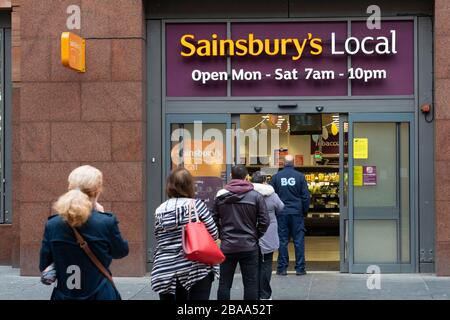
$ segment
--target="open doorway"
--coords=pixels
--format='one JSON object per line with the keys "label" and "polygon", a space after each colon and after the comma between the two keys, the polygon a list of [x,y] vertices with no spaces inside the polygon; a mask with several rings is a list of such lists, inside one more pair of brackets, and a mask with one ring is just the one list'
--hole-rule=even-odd
{"label": "open doorway", "polygon": [[[239,115],[239,130],[235,140],[234,154],[237,162],[246,165],[250,175],[256,171],[261,171],[270,180],[271,176],[283,168],[283,156],[289,153],[295,157],[295,168],[304,174],[307,181],[311,199],[309,211],[305,219],[306,232],[305,241],[305,257],[307,270],[324,271],[339,271],[341,258],[340,241],[340,176],[339,163],[342,158],[346,164],[347,158],[347,147],[345,142],[343,148],[339,147],[339,133],[342,129],[345,136],[347,128],[340,128],[339,114],[279,114],[275,115],[267,114]],[[294,247],[291,239],[289,246],[289,271],[293,271],[295,260]],[[274,264],[276,264],[277,252],[274,256]],[[340,150],[345,154],[340,158]]]}

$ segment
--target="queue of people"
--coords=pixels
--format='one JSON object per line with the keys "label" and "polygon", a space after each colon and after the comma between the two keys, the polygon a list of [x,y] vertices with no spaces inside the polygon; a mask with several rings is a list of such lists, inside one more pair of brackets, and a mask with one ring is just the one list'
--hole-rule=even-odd
{"label": "queue of people", "polygon": [[[290,236],[294,239],[296,262],[295,269],[297,275],[306,275],[304,253],[304,218],[309,206],[309,193],[304,175],[293,169],[293,156],[287,155],[285,159],[285,168],[273,176],[269,185],[261,172],[255,172],[252,176],[252,183],[247,180],[248,172],[244,165],[235,165],[231,171],[231,181],[218,192],[210,211],[203,201],[195,198],[194,179],[187,169],[180,167],[174,169],[167,178],[166,193],[168,199],[155,210],[155,229],[156,245],[151,276],[151,288],[159,294],[160,300],[209,300],[213,281],[219,279],[217,300],[229,300],[235,272],[238,264],[242,275],[244,291],[244,300],[272,300],[271,282],[273,254],[278,249],[277,274],[286,276],[289,258],[287,247]],[[69,177],[69,191],[60,197],[54,206],[55,214],[50,217],[45,227],[40,256],[41,281],[46,284],[57,283],[51,298],[56,300],[77,299],[121,300],[109,269],[112,259],[119,259],[128,255],[128,242],[122,238],[116,217],[111,213],[106,213],[98,201],[102,188],[103,175],[99,170],[90,166],[82,166],[72,171]],[[221,264],[209,265],[186,257],[183,244],[186,225],[191,222],[191,211],[195,211],[194,222],[202,222],[208,235],[217,242],[226,259]]]}
{"label": "queue of people", "polygon": [[[229,300],[235,272],[238,265],[242,276],[244,300],[272,300],[272,290],[270,284],[272,269],[273,253],[278,250],[277,275],[287,275],[289,258],[287,245],[290,237],[294,239],[296,262],[295,267],[296,275],[305,275],[304,238],[305,233],[304,218],[308,210],[310,198],[305,177],[294,169],[294,157],[287,154],[284,169],[273,176],[269,184],[261,172],[256,172],[251,176],[252,183],[247,180],[248,172],[245,166],[239,164],[231,168],[231,181],[218,191],[210,213],[201,200],[195,200],[199,210],[204,213],[198,217],[205,224],[212,237],[220,240],[220,247],[225,256],[225,261],[218,265],[209,266],[187,259],[183,254],[181,229],[187,222],[187,204],[193,198],[194,190],[193,180],[188,170],[181,168],[175,169],[168,178],[167,183],[168,188],[176,183],[192,191],[183,194],[167,191],[168,200],[156,210],[156,219],[155,230],[157,241],[157,246],[152,274],[152,287],[163,299],[168,295],[177,300],[208,299],[210,295],[211,283],[215,278],[219,278],[217,300]],[[166,216],[168,227],[164,228],[162,214]],[[203,290],[203,295],[198,295],[198,290]],[[176,210],[178,201],[180,209]]]}

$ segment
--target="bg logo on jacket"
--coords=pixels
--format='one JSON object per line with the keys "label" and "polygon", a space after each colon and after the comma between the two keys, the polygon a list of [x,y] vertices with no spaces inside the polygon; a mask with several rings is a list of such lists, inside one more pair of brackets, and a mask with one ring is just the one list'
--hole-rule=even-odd
{"label": "bg logo on jacket", "polygon": [[287,186],[287,185],[291,186],[295,186],[296,183],[295,178],[291,177],[292,178],[281,178],[281,186]]}

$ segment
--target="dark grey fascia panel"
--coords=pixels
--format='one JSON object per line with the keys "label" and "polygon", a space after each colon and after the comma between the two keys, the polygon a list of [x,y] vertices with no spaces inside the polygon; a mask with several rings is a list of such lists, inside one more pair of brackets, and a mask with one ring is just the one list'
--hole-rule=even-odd
{"label": "dark grey fascia panel", "polygon": [[10,28],[11,26],[11,11],[6,11],[6,10],[4,11],[0,11],[0,28]]}
{"label": "dark grey fascia panel", "polygon": [[420,273],[434,273],[435,271],[435,267],[434,263],[420,263],[420,268],[419,266]]}
{"label": "dark grey fascia panel", "polygon": [[[426,272],[435,261],[435,239],[436,235],[435,226],[435,179],[440,178],[435,176],[435,134],[434,121],[427,122],[424,115],[419,112],[417,121],[419,131],[418,136],[419,156],[419,180],[416,187],[418,191],[419,205],[418,211],[419,215],[419,238],[420,272]],[[417,108],[423,104],[434,104],[433,91],[434,93],[433,83],[433,22],[431,18],[421,16],[418,20],[418,76],[418,104]]]}
{"label": "dark grey fascia panel", "polygon": [[154,19],[161,18],[168,19],[175,18],[177,19],[192,18],[284,18],[289,17],[289,0],[228,0],[224,1],[202,0],[190,0],[146,0],[146,15],[148,19]]}
{"label": "dark grey fascia panel", "polygon": [[12,130],[12,65],[11,42],[12,35],[10,28],[5,28],[4,37],[4,59],[5,57],[4,66],[4,121],[4,154],[5,152],[4,163],[5,195],[4,202],[5,217],[6,223],[13,223],[12,198],[13,185],[12,172],[12,143],[13,139]]}
{"label": "dark grey fascia panel", "polygon": [[304,0],[289,0],[290,6],[289,11],[290,17],[319,17],[362,16],[366,16],[366,11],[367,7],[374,4],[379,6],[381,10],[381,16],[416,15],[433,15],[434,9],[434,0],[411,0],[407,1],[403,0],[379,0],[375,1],[371,0],[333,0],[316,0],[312,1]]}
{"label": "dark grey fascia panel", "polygon": [[152,266],[153,256],[156,246],[156,239],[154,233],[154,212],[161,202],[163,197],[163,189],[160,187],[163,185],[162,168],[164,164],[162,141],[161,132],[163,132],[162,117],[161,76],[162,72],[161,56],[161,52],[160,48],[162,39],[161,30],[161,21],[157,20],[147,21],[147,78],[148,82],[147,93],[147,120],[146,145],[147,149],[146,160],[146,191],[147,204],[146,208],[147,242],[147,270],[150,271]]}
{"label": "dark grey fascia panel", "polygon": [[371,0],[263,0],[231,0],[223,1],[201,0],[145,0],[146,16],[149,19],[156,19],[161,18],[165,19],[220,18],[274,18],[305,17],[359,17],[366,16],[366,10],[369,5],[376,4],[381,8],[382,16],[414,15],[425,15],[432,16],[434,12],[434,0],[379,0],[375,1]]}
{"label": "dark grey fascia panel", "polygon": [[351,112],[355,113],[374,112],[383,112],[387,113],[396,112],[409,112],[414,113],[415,109],[416,111],[414,98],[406,99],[392,99],[387,98],[383,99],[375,99],[371,100],[363,99],[331,99],[327,100],[323,99],[311,100],[287,100],[282,102],[286,104],[297,104],[297,108],[287,110],[279,107],[280,100],[223,100],[213,101],[209,100],[173,101],[167,100],[165,107],[166,113],[217,113],[244,114],[255,114],[255,107],[262,107],[261,114],[272,113],[284,114],[287,113],[316,113],[318,106],[323,107],[322,113],[344,113]]}

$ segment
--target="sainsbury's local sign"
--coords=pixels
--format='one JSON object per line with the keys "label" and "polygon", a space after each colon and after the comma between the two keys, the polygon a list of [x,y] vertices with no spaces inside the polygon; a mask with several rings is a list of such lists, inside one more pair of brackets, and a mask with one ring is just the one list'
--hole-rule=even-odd
{"label": "sainsbury's local sign", "polygon": [[[247,37],[243,39],[219,39],[217,34],[213,33],[210,39],[196,39],[195,34],[186,34],[181,37],[180,41],[183,48],[180,54],[185,57],[190,57],[196,55],[201,57],[222,56],[258,56],[262,55],[271,56],[287,56],[295,61],[301,59],[304,52],[309,52],[310,55],[316,56],[323,54],[323,39],[319,37],[313,37],[313,33],[308,33],[304,39],[292,38],[258,39],[253,33],[249,33]],[[331,55],[343,55],[345,54],[354,55],[361,52],[367,55],[377,54],[381,55],[386,54],[396,54],[396,30],[390,30],[390,37],[381,36],[379,37],[368,36],[361,39],[354,37],[350,37],[345,40],[344,46],[344,50],[337,50],[336,32],[331,32]]]}
{"label": "sainsbury's local sign", "polygon": [[[383,21],[381,29],[368,30],[364,21],[253,23],[231,23],[231,32],[227,32],[227,25],[222,23],[166,24],[166,80],[167,96],[225,96],[229,95],[234,96],[346,96],[350,91],[352,95],[413,95],[414,55],[414,21]],[[231,91],[227,88],[231,82]]]}

